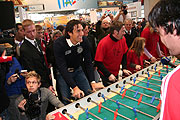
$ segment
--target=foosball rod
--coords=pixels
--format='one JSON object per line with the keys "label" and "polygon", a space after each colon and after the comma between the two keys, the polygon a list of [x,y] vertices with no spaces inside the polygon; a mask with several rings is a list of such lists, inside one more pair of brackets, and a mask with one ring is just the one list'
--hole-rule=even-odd
{"label": "foosball rod", "polygon": [[[138,77],[144,77],[150,79],[148,80],[153,80],[162,82],[162,80],[155,79],[151,77],[149,78],[150,77],[140,76]],[[150,74],[148,75],[152,76],[161,77],[159,75]],[[147,74],[149,73],[144,73]],[[162,77],[164,77],[163,75]]]}
{"label": "foosball rod", "polygon": [[[88,111],[87,113],[91,115],[99,120],[103,120],[103,119]],[[81,107],[79,103],[78,103],[74,106],[77,108],[79,108],[86,112],[85,108]]]}
{"label": "foosball rod", "polygon": [[[146,105],[150,106],[154,108],[155,108],[157,107],[153,105],[142,101],[140,102]],[[126,97],[130,99],[138,102],[138,100],[133,98],[126,95],[123,96]],[[122,96],[122,94],[112,90],[110,90],[108,91]]]}
{"label": "foosball rod", "polygon": [[[141,111],[137,109],[136,110],[136,111],[147,116],[151,117],[152,118],[156,118],[153,116],[148,114]],[[133,108],[120,102],[118,102],[118,104],[119,104],[132,110],[133,110]],[[114,100],[105,96],[104,95],[105,98],[113,102],[117,103],[117,101]],[[111,88],[107,89],[110,90],[110,89]],[[99,95],[100,95],[100,94],[99,93]]]}
{"label": "foosball rod", "polygon": [[[102,105],[101,106],[101,107],[113,113],[116,112]],[[117,115],[128,120],[132,120],[131,119],[118,113],[117,114]],[[89,100],[88,98],[89,102],[91,102],[97,105],[98,107],[98,103],[90,99]]]}
{"label": "foosball rod", "polygon": [[78,119],[74,118],[74,116],[73,116],[67,112],[67,109],[65,109],[61,112],[64,114],[65,114],[71,118],[71,119],[76,120]]}
{"label": "foosball rod", "polygon": [[[162,80],[158,80],[158,79],[151,78],[144,76],[140,76],[138,77],[148,78],[146,79],[157,81],[162,82]],[[159,77],[159,76],[158,75],[158,77]]]}
{"label": "foosball rod", "polygon": [[[149,84],[156,86],[161,87],[161,85],[159,85],[152,83],[149,82]],[[147,84],[147,82],[139,80],[140,79],[136,79],[136,81],[142,82]]]}
{"label": "foosball rod", "polygon": [[[166,71],[168,70],[166,69],[160,69]],[[167,69],[169,70],[167,71],[173,71],[171,70]]]}
{"label": "foosball rod", "polygon": [[138,84],[133,84],[126,81],[124,82],[127,83],[131,85],[139,87],[144,89],[153,91],[158,93],[162,93],[159,91],[155,90],[151,88],[147,88],[142,86],[136,85]]}
{"label": "foosball rod", "polygon": [[[83,107],[82,108],[78,102],[75,106],[77,108],[79,108],[83,110],[84,111],[86,111]],[[92,113],[88,111],[88,113],[95,117],[96,118],[100,120],[104,120],[100,118]],[[63,98],[72,103],[72,101],[65,97],[63,97]]]}
{"label": "foosball rod", "polygon": [[[149,70],[149,71],[157,73],[156,72],[158,71],[153,70]],[[164,74],[168,74],[169,73],[163,72],[160,73]],[[155,75],[154,74],[154,76],[155,76]],[[157,76],[158,76],[158,75],[157,74]]]}
{"label": "foosball rod", "polygon": [[[141,92],[138,92],[141,94],[147,97],[152,98],[153,96],[148,95]],[[129,89],[126,88],[127,90],[132,92],[136,93],[136,91]],[[117,88],[123,88],[121,86],[117,84],[116,87]],[[160,98],[155,97],[155,99],[160,100]]]}

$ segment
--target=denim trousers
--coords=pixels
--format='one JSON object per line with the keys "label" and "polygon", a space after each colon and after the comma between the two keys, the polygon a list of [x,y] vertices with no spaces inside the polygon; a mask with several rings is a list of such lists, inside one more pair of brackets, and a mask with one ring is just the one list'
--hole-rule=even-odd
{"label": "denim trousers", "polygon": [[[71,75],[76,84],[79,88],[81,90],[85,93],[85,95],[91,94],[87,91],[90,90],[91,90],[91,88],[89,84],[88,80],[85,75],[81,67],[78,68],[73,71],[75,72],[70,72]],[[60,73],[57,73],[57,84],[58,86],[62,97],[61,100],[65,105],[71,103],[67,101],[66,98],[70,99],[71,97],[71,91],[70,87],[63,78]]]}

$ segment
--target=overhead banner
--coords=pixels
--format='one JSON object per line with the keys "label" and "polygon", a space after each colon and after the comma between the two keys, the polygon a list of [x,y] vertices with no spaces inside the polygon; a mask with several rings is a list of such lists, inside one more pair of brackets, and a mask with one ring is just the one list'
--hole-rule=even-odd
{"label": "overhead banner", "polygon": [[108,14],[113,14],[115,16],[119,11],[119,7],[114,7],[110,8],[102,8],[102,14],[105,14],[103,13]]}
{"label": "overhead banner", "polygon": [[44,4],[45,10],[44,10],[45,12],[56,11],[74,10],[83,9],[93,8],[97,8],[97,0],[23,0],[26,1],[27,5],[36,4]]}

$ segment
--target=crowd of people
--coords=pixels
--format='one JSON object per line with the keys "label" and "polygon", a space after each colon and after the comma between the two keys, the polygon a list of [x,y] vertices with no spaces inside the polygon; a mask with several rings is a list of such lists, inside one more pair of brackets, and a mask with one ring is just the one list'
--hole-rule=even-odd
{"label": "crowd of people", "polygon": [[[1,102],[0,116],[0,120],[27,120],[25,119],[42,120],[48,119],[50,118],[45,116],[51,111],[62,106],[69,104],[71,99],[79,99],[92,93],[89,91],[96,91],[120,80],[119,71],[122,70],[123,74],[120,76],[124,77],[128,76],[144,68],[153,63],[163,56],[169,55],[167,48],[170,50],[170,54],[175,55],[179,55],[179,51],[174,48],[179,49],[178,44],[167,42],[170,38],[179,40],[179,21],[176,21],[176,18],[161,19],[158,15],[162,16],[166,14],[164,11],[172,15],[171,6],[178,6],[172,1],[160,0],[153,10],[151,12],[149,16],[149,22],[144,19],[136,23],[132,20],[126,17],[122,11],[114,18],[112,14],[106,15],[105,13],[95,25],[90,25],[84,21],[76,20],[70,20],[65,27],[60,24],[55,30],[49,29],[44,30],[42,26],[34,24],[33,20],[27,19],[20,23],[16,24],[16,31],[13,39],[13,44],[16,45],[16,51],[12,56],[12,61],[1,63],[0,67],[1,89],[1,93],[0,97],[3,98]],[[162,93],[164,107],[163,108],[163,113],[161,113],[161,119],[172,118],[178,118],[179,114],[168,112],[169,106],[165,105],[170,101],[166,101],[166,93]],[[169,84],[174,85],[178,88],[178,84],[174,84],[171,79],[172,74],[164,79],[169,81]],[[56,78],[56,83],[57,97],[56,95],[53,86],[52,78]],[[122,15],[124,20],[120,22],[117,18]],[[160,13],[156,14],[156,9],[162,10]],[[164,7],[169,5],[169,12]],[[53,66],[53,72],[49,70]],[[170,96],[168,100],[172,101]],[[165,82],[163,86],[167,86]],[[107,19],[108,16],[111,19]],[[1,55],[3,56],[5,51]]]}

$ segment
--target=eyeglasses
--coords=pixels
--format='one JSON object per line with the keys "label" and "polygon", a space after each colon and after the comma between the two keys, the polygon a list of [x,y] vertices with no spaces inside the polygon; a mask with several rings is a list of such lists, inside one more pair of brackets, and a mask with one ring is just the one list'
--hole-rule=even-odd
{"label": "eyeglasses", "polygon": [[124,24],[127,26],[131,26],[133,24]]}
{"label": "eyeglasses", "polygon": [[43,32],[36,32],[39,34],[43,34]]}
{"label": "eyeglasses", "polygon": [[39,82],[34,81],[32,82],[28,81],[28,82],[25,83],[28,84],[33,84],[34,85],[38,83]]}
{"label": "eyeglasses", "polygon": [[104,22],[101,24],[111,24],[108,22]]}

